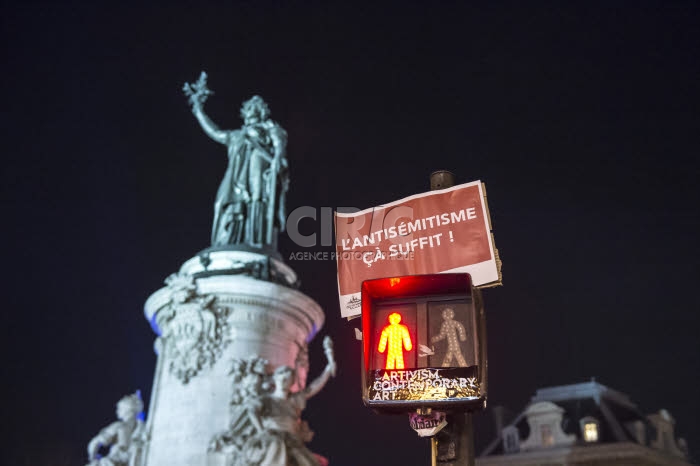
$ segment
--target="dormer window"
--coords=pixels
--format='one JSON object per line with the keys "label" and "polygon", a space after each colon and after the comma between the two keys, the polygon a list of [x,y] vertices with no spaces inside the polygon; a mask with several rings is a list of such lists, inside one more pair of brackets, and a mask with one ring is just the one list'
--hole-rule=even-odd
{"label": "dormer window", "polygon": [[581,431],[583,439],[586,443],[594,443],[599,441],[600,433],[599,428],[599,424],[598,420],[592,417],[586,417],[580,420]]}
{"label": "dormer window", "polygon": [[584,440],[587,442],[598,442],[598,427],[597,423],[593,422],[588,423],[584,424]]}
{"label": "dormer window", "polygon": [[548,424],[540,424],[541,441],[541,445],[545,447],[550,447],[554,445],[554,438],[551,426]]}
{"label": "dormer window", "polygon": [[576,440],[576,436],[567,434],[562,429],[564,409],[551,402],[545,401],[532,403],[525,412],[530,430],[528,438],[520,444],[520,450],[525,451],[572,445]]}

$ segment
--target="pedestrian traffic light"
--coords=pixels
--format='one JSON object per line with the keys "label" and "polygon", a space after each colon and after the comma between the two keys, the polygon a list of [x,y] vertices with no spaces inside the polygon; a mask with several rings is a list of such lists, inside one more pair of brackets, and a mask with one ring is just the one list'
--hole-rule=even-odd
{"label": "pedestrian traffic light", "polygon": [[402,276],[363,281],[361,289],[363,356],[362,361],[362,392],[364,404],[380,411],[402,412],[427,407],[448,411],[452,409],[466,411],[481,409],[486,405],[486,367],[485,322],[480,290],[473,288],[469,273]]}

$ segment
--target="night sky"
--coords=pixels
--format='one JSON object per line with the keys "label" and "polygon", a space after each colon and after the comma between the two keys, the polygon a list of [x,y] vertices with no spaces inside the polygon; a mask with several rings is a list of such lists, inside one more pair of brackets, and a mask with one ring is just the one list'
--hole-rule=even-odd
{"label": "night sky", "polygon": [[[114,418],[114,403],[139,387],[148,402],[155,365],[152,331],[143,316],[143,302],[186,260],[209,245],[213,200],[226,164],[226,149],[205,137],[188,108],[181,86],[206,70],[215,95],[207,102],[207,113],[224,128],[240,127],[239,104],[254,94],[262,95],[289,136],[288,151],[292,182],[287,205],[371,207],[427,190],[430,172],[449,168],[462,183],[479,179],[486,182],[496,242],[503,261],[503,286],[484,292],[488,321],[490,405],[504,405],[517,414],[539,387],[595,380],[628,394],[647,414],[666,407],[676,419],[677,432],[698,455],[699,298],[698,191],[700,136],[700,6],[690,1],[568,7],[555,2],[531,6],[457,7],[447,1],[433,7],[305,4],[244,2],[186,6],[163,2],[160,6],[3,2],[1,14],[2,158],[3,381],[3,465],[84,465],[87,441]],[[360,324],[340,320],[334,261],[290,261],[306,292],[326,309],[325,332],[334,338],[340,373],[303,413],[316,434],[310,448],[329,457],[333,466],[428,464],[429,446],[410,429],[406,417],[377,416],[361,405],[359,376],[360,348],[352,329]],[[477,416],[476,443],[483,446],[493,435],[488,411]],[[324,365],[321,337],[311,344],[313,377]],[[280,252],[333,251],[332,247],[301,248],[283,235]],[[306,220],[302,233],[320,232],[319,224]]]}

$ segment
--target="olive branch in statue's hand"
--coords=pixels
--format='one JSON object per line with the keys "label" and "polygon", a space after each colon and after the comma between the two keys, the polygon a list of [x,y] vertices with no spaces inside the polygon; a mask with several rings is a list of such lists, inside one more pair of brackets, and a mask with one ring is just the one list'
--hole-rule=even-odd
{"label": "olive branch in statue's hand", "polygon": [[194,107],[201,106],[213,92],[207,86],[207,76],[206,72],[202,71],[198,80],[194,84],[185,83],[183,87],[183,91],[188,98],[190,105]]}

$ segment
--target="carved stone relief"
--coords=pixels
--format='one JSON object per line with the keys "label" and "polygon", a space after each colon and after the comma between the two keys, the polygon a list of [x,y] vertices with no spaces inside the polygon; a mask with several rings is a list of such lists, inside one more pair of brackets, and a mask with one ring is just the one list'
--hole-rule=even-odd
{"label": "carved stone relief", "polygon": [[230,340],[231,331],[228,319],[230,308],[215,306],[215,296],[198,296],[194,277],[174,273],[165,281],[171,292],[171,302],[158,314],[158,323],[163,331],[162,337],[165,343],[165,350],[170,361],[169,368],[170,373],[186,384],[203,369],[213,366]]}
{"label": "carved stone relief", "polygon": [[[268,361],[256,356],[246,359],[234,359],[232,366],[233,395],[231,399],[229,428],[213,437],[208,448],[210,457],[226,457],[221,463],[230,466],[324,466],[328,464],[325,458],[308,450],[304,444],[312,439],[313,433],[300,415],[308,400],[322,389],[330,377],[335,375],[336,368],[331,341],[326,337],[324,347],[328,362],[322,374],[308,385],[295,392],[290,390],[297,381],[297,369],[282,365],[270,373],[267,369]],[[297,362],[308,364],[305,347],[301,347]]]}

